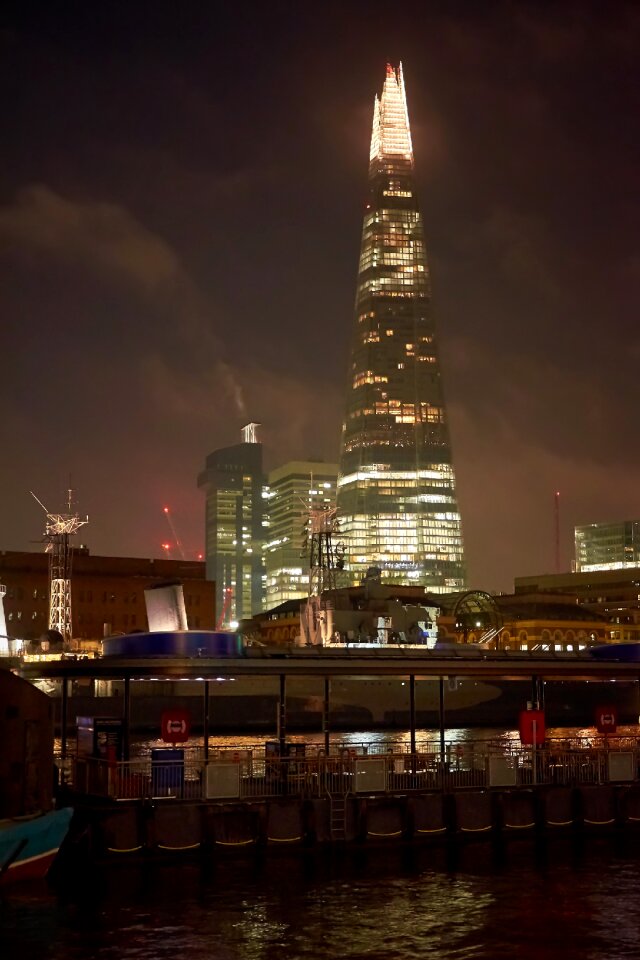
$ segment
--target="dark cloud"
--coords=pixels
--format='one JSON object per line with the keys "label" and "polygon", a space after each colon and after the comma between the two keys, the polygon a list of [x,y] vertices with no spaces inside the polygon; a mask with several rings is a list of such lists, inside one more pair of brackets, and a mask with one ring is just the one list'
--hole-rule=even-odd
{"label": "dark cloud", "polygon": [[171,502],[183,541],[194,554],[202,545],[203,503],[194,483],[208,451],[237,440],[243,420],[261,421],[269,466],[289,457],[337,456],[361,223],[373,97],[381,85],[386,58],[404,62],[471,578],[479,586],[509,588],[513,576],[553,568],[553,494],[562,491],[562,550],[568,566],[573,522],[637,516],[640,472],[637,438],[638,381],[637,78],[638,9],[626,3],[404,4],[372,3],[204,5],[43,5],[35,17],[22,5],[0,34],[4,138],[0,169],[0,263],[3,374],[0,413],[0,548],[24,548],[39,534],[41,518],[27,491],[32,487],[49,504],[59,504],[71,473],[82,508],[92,516],[85,535],[94,552],[156,554],[166,535],[162,504]]}
{"label": "dark cloud", "polygon": [[7,251],[19,256],[23,252],[43,260],[60,261],[78,271],[87,269],[105,273],[115,282],[125,280],[147,296],[161,296],[177,284],[185,285],[186,278],[177,257],[167,244],[140,223],[120,205],[95,201],[75,202],[62,196],[42,183],[22,188],[13,203],[0,210],[0,242]]}

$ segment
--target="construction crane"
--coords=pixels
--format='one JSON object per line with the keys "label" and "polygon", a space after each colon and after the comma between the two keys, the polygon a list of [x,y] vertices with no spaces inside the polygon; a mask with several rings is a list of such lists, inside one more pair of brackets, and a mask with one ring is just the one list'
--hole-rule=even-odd
{"label": "construction crane", "polygon": [[71,585],[72,551],[70,544],[70,537],[74,536],[80,528],[88,523],[88,516],[83,521],[72,509],[72,490],[68,488],[67,513],[51,513],[38,497],[30,490],[31,494],[46,514],[44,541],[46,545],[45,549],[49,556],[49,630],[55,630],[61,634],[66,644],[72,639]]}
{"label": "construction crane", "polygon": [[223,604],[216,626],[216,630],[221,631],[224,624],[229,610],[231,606],[231,602],[233,597],[233,587],[226,587],[223,591]]}
{"label": "construction crane", "polygon": [[[177,548],[179,552],[181,559],[186,560],[182,544],[176,530],[169,507],[164,505],[163,512],[166,517]],[[165,546],[163,543],[163,549]]]}

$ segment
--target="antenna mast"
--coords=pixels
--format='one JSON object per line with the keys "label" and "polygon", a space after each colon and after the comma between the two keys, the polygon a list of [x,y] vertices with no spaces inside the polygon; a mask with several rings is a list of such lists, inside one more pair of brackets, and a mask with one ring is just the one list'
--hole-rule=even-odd
{"label": "antenna mast", "polygon": [[46,515],[45,533],[44,534],[45,550],[49,555],[49,629],[58,631],[66,644],[72,637],[71,583],[72,551],[69,538],[76,534],[80,527],[88,523],[88,517],[82,521],[76,512],[72,512],[72,490],[68,489],[67,512],[55,514],[50,512],[31,490],[32,496],[43,509]]}
{"label": "antenna mast", "polygon": [[340,531],[336,508],[331,509],[312,509],[308,511],[304,534],[303,549],[308,548],[309,556],[309,590],[307,603],[301,608],[301,636],[303,644],[324,645],[329,641],[333,633],[334,596],[337,585],[337,571],[342,570],[344,565],[344,545],[333,541]]}

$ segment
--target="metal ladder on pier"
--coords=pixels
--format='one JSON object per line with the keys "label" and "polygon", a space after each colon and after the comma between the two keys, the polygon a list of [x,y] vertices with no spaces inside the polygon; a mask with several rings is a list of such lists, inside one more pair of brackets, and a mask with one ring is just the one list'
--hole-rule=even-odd
{"label": "metal ladder on pier", "polygon": [[346,841],[346,829],[347,801],[348,793],[334,793],[328,792],[329,802],[329,814],[330,832],[332,841]]}

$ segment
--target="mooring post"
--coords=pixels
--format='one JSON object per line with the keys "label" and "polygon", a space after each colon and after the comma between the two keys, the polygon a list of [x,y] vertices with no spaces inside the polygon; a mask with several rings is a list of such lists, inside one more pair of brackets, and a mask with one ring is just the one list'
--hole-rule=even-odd
{"label": "mooring post", "polygon": [[280,673],[279,678],[278,720],[278,728],[279,754],[282,759],[285,756],[286,744],[286,676]]}
{"label": "mooring post", "polygon": [[123,753],[124,761],[128,762],[130,758],[130,721],[131,707],[130,684],[130,677],[124,677],[124,713],[123,718],[124,722],[123,741]]}
{"label": "mooring post", "polygon": [[440,676],[439,679],[439,720],[440,742],[441,763],[444,765],[445,753],[445,711],[444,688],[444,677]]}
{"label": "mooring post", "polygon": [[325,676],[324,681],[323,715],[322,725],[324,736],[324,746],[325,756],[329,756],[330,742],[330,678]]}
{"label": "mooring post", "polygon": [[204,752],[204,758],[205,764],[208,760],[209,754],[209,727],[210,719],[209,715],[210,707],[210,683],[208,679],[205,679],[204,684],[203,722]]}

